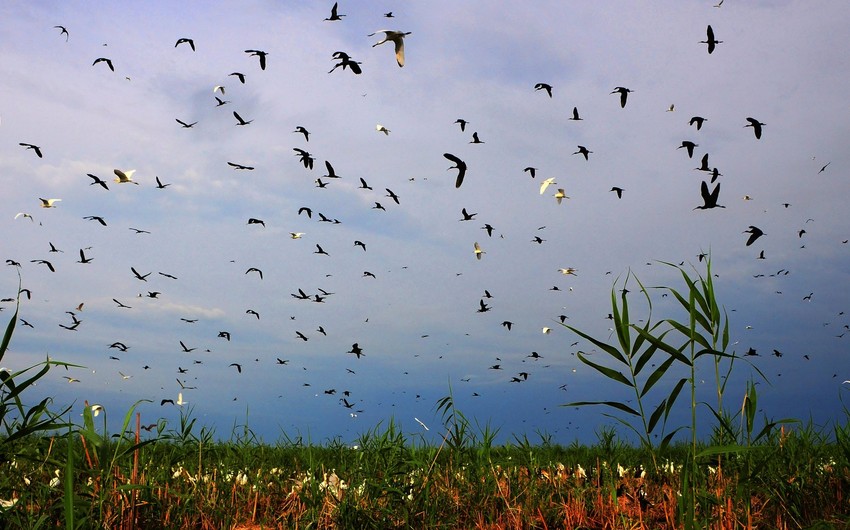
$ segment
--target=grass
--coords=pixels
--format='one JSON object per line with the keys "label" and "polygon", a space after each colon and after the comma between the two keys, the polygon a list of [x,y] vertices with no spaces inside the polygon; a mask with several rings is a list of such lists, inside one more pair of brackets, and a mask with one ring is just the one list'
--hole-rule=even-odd
{"label": "grass", "polygon": [[[601,405],[612,411],[611,417],[639,438],[636,446],[624,442],[613,427],[598,431],[596,445],[556,446],[544,432],[533,442],[524,435],[505,445],[494,445],[497,430],[469,419],[455,405],[452,390],[434,404],[441,421],[442,443],[430,445],[421,436],[407,438],[393,420],[365,432],[351,445],[336,439],[318,445],[285,436],[274,445],[261,442],[248,425],[234,426],[229,440],[218,441],[211,430],[199,426],[188,407],[174,426],[162,420],[143,438],[135,405],[125,412],[120,432],[108,433],[105,409],[85,403],[81,426],[71,421],[70,406],[54,412],[50,397],[28,407],[21,394],[60,362],[49,360],[17,372],[0,369],[0,528],[222,529],[293,528],[571,528],[575,529],[784,528],[850,529],[850,410],[828,430],[794,420],[758,420],[756,385],[748,381],[743,402],[730,409],[723,399],[733,366],[742,359],[728,349],[728,318],[715,299],[709,259],[705,275],[693,275],[678,266],[687,289],[658,288],[678,299],[684,317],[653,320],[651,292],[630,274],[621,290],[611,289],[616,344],[608,344],[570,327],[610,357],[611,364],[581,360],[613,381],[635,390],[634,404],[607,401],[584,401],[568,405]],[[694,383],[706,364],[716,380],[716,403],[697,403]],[[633,324],[625,284],[632,280],[639,286],[647,314],[640,326]],[[715,421],[710,439],[698,440],[696,407],[709,408]],[[691,425],[667,426],[673,406],[691,407]],[[17,309],[0,343],[0,362],[13,335]],[[683,365],[691,376],[670,381],[664,375],[673,365]],[[677,432],[691,432],[687,440],[675,441]],[[664,380],[669,391],[655,385]]]}

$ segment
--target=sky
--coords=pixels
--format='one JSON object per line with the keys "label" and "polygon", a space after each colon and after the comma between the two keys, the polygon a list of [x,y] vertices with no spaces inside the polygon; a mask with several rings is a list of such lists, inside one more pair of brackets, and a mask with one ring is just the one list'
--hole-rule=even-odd
{"label": "sky", "polygon": [[[245,424],[262,440],[355,441],[360,434],[393,421],[410,437],[438,443],[444,430],[435,403],[449,394],[477,432],[494,428],[501,443],[518,440],[593,443],[606,425],[627,436],[605,407],[563,407],[575,401],[630,400],[634,395],[579,361],[576,351],[607,367],[615,362],[559,321],[613,344],[610,295],[628,279],[634,321],[649,316],[634,277],[647,286],[684,287],[679,271],[661,262],[679,263],[692,274],[706,272],[698,255],[710,252],[718,297],[730,318],[730,353],[758,352],[736,364],[725,398],[730,410],[739,409],[748,379],[758,381],[760,414],[773,419],[794,417],[823,428],[843,420],[850,375],[850,228],[846,97],[850,84],[846,39],[850,8],[845,2],[765,1],[562,2],[339,2],[339,21],[330,19],[332,3],[253,0],[237,3],[5,2],[0,9],[0,45],[5,75],[0,76],[0,205],[1,257],[21,264],[0,268],[0,295],[14,300],[20,280],[32,298],[22,297],[18,325],[2,365],[14,371],[49,358],[82,366],[53,370],[30,392],[33,403],[48,395],[78,418],[86,401],[103,405],[113,431],[134,402],[145,425],[190,414],[223,439]],[[705,154],[721,185],[716,208],[702,209],[701,184],[712,176],[698,169]],[[652,319],[684,318],[673,299],[652,288]],[[397,65],[392,42],[376,46],[384,29],[404,32],[405,66]],[[709,361],[697,367],[699,398],[712,403],[713,369]],[[654,404],[685,372],[676,367],[659,383]],[[363,72],[334,67],[336,51],[345,51]],[[443,153],[461,158],[468,167],[461,186],[456,188],[457,171]],[[690,422],[684,400],[668,422],[668,429]],[[699,405],[702,436],[712,425],[707,406]],[[719,42],[711,55],[705,43],[709,24]],[[14,313],[14,301],[0,304],[3,325]],[[133,183],[115,183],[115,170],[130,171]],[[747,125],[750,117],[764,124],[760,140]],[[307,150],[314,167],[304,167],[295,149]],[[245,49],[266,52],[266,69]],[[765,234],[747,247],[751,225]],[[631,89],[623,108],[616,87]],[[707,118],[699,130],[688,122],[695,116]],[[681,142],[696,143],[692,159]],[[40,198],[62,200],[42,209]],[[340,178],[327,178],[326,160]]]}

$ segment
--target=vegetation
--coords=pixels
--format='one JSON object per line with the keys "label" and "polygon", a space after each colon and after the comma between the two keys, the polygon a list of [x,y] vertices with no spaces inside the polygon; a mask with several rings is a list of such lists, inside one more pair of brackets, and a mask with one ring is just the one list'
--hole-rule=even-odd
{"label": "vegetation", "polygon": [[[578,402],[569,405],[602,405],[615,412],[611,416],[639,437],[637,447],[624,442],[613,428],[598,431],[596,446],[555,446],[544,433],[536,441],[514,435],[514,443],[494,446],[496,430],[471,421],[456,407],[451,391],[434,405],[442,420],[442,443],[436,446],[404,435],[393,421],[363,433],[353,446],[334,439],[319,446],[286,437],[275,445],[262,444],[247,425],[235,427],[228,441],[215,441],[213,431],[198,427],[188,408],[174,427],[161,421],[143,439],[140,418],[133,406],[125,414],[121,432],[108,433],[105,408],[85,403],[82,426],[70,422],[70,407],[53,413],[50,397],[28,408],[20,395],[59,362],[49,360],[18,372],[0,371],[0,526],[12,528],[202,528],[624,528],[850,528],[850,411],[828,431],[790,420],[756,422],[757,395],[753,381],[746,384],[746,397],[738,409],[726,410],[723,398],[734,363],[744,361],[729,348],[728,318],[715,299],[709,260],[705,276],[692,277],[678,266],[687,289],[659,288],[677,299],[686,318],[652,321],[652,297],[635,277],[649,314],[640,326],[632,323],[626,289],[612,291],[612,312],[618,344],[611,345],[571,328],[611,357],[614,367],[579,358],[607,377],[634,390],[636,407],[622,402]],[[697,403],[694,383],[704,363],[714,373],[716,403]],[[698,440],[696,407],[707,407],[716,421],[709,441]],[[690,393],[691,425],[667,426],[671,410]],[[690,376],[676,379],[664,395],[656,385],[676,365]],[[0,343],[1,362],[18,319],[16,310]],[[676,441],[675,432],[691,432],[686,442]]]}

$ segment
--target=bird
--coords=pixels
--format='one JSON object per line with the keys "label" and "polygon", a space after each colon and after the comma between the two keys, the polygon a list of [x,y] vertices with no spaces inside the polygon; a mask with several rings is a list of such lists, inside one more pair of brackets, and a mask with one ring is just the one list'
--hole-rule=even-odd
{"label": "bird", "polygon": [[260,316],[258,312],[252,309],[249,309],[244,313],[249,314],[255,316],[259,321],[260,317]]}
{"label": "bird", "polygon": [[680,146],[677,147],[677,149],[686,148],[689,158],[692,158],[695,146],[698,147],[698,145],[691,141],[686,140],[682,141]]}
{"label": "bird", "polygon": [[558,271],[564,275],[569,275],[578,276],[575,274],[577,271],[577,269],[573,268],[569,267],[571,268],[559,268]]}
{"label": "bird", "polygon": [[26,143],[21,142],[19,145],[24,147],[28,150],[33,150],[35,154],[36,154],[38,158],[43,158],[43,154],[40,147],[33,144]]}
{"label": "bird", "polygon": [[384,33],[384,38],[371,46],[374,47],[385,43],[389,41],[393,41],[395,48],[395,56],[399,67],[403,67],[405,62],[404,51],[404,38],[412,32],[403,32],[391,30],[379,30],[368,35],[370,37],[380,33]]}
{"label": "bird", "polygon": [[197,122],[187,123],[179,119],[174,119],[184,128],[191,128],[199,122]]}
{"label": "bird", "polygon": [[585,146],[579,145],[577,146],[578,150],[578,151],[574,152],[573,155],[580,154],[584,156],[586,160],[589,160],[589,154],[593,153],[594,152],[588,150]]}
{"label": "bird", "polygon": [[227,339],[225,340],[230,341],[231,339],[231,335],[229,332],[225,331],[220,331],[217,336],[217,337]]}
{"label": "bird", "polygon": [[237,120],[237,126],[243,126],[249,124],[253,122],[253,120],[246,121],[235,111],[233,111],[233,115]]}
{"label": "bird", "polygon": [[695,125],[697,130],[700,130],[703,124],[708,119],[698,116],[693,116],[689,121],[689,125]]}
{"label": "bird", "polygon": [[247,224],[257,224],[262,225],[265,229],[265,224],[263,220],[254,218],[249,218],[247,222]]}
{"label": "bird", "polygon": [[233,72],[227,75],[230,76],[236,76],[241,83],[245,85],[245,76],[243,73],[237,72]]}
{"label": "bird", "polygon": [[486,230],[489,237],[492,237],[492,232],[493,234],[494,227],[489,224],[490,223],[484,223],[486,224],[482,227],[480,228]]}
{"label": "bird", "polygon": [[31,260],[32,263],[42,264],[46,266],[51,272],[55,272],[55,269],[51,262],[41,259],[34,259],[36,260]]}
{"label": "bird", "polygon": [[627,101],[627,97],[630,92],[634,92],[632,90],[624,87],[616,87],[610,94],[620,93],[620,100],[621,108],[625,107]]}
{"label": "bird", "polygon": [[549,97],[552,98],[552,87],[550,84],[544,83],[537,83],[534,87],[535,91],[545,90],[548,94]]}
{"label": "bird", "polygon": [[699,42],[707,44],[708,52],[710,54],[715,50],[716,44],[722,43],[724,41],[719,41],[715,39],[715,36],[711,25],[707,25],[707,40]]}
{"label": "bird", "polygon": [[300,239],[305,234],[301,232],[290,232],[290,238],[293,239]]}
{"label": "bird", "polygon": [[476,258],[476,259],[481,260],[482,256],[486,252],[481,249],[479,243],[475,241],[474,246],[474,254]]}
{"label": "bird", "polygon": [[322,254],[328,256],[330,255],[318,244],[316,244],[317,251],[314,251],[314,254]]}
{"label": "bird", "polygon": [[378,132],[382,132],[386,135],[388,135],[391,131],[384,126],[380,124],[377,124],[376,127],[376,131]]}
{"label": "bird", "polygon": [[113,180],[118,183],[132,183],[138,185],[139,183],[131,179],[136,170],[135,169],[131,170],[123,171],[119,169],[114,169],[113,171],[116,176],[117,177]]}
{"label": "bird", "polygon": [[725,206],[719,205],[717,203],[720,190],[720,183],[718,183],[713,190],[709,193],[708,185],[704,180],[701,184],[701,194],[704,204],[693,209],[700,209],[725,208]]}
{"label": "bird", "polygon": [[762,134],[762,127],[767,124],[758,121],[751,117],[747,117],[746,119],[749,123],[743,127],[752,127],[756,139],[760,139]]}
{"label": "bird", "polygon": [[117,304],[119,308],[125,308],[132,309],[132,307],[130,306],[128,306],[113,298],[113,301]]}
{"label": "bird", "polygon": [[92,259],[94,258],[86,258],[84,251],[84,249],[80,249],[79,251],[80,255],[80,259],[77,263],[85,264],[89,263],[94,260]]}
{"label": "bird", "polygon": [[366,249],[366,245],[362,241],[356,240],[354,242],[354,246],[360,246],[363,250],[365,253]]}
{"label": "bird", "polygon": [[364,178],[361,177],[359,178],[361,185],[357,188],[360,189],[372,190],[373,188],[368,185]]}
{"label": "bird", "polygon": [[68,42],[69,37],[69,33],[65,27],[61,25],[57,25],[53,27],[60,30],[60,36],[65,35],[66,37],[66,42]]}
{"label": "bird", "polygon": [[133,231],[137,234],[149,234],[152,232],[149,232],[149,231],[131,227],[128,227],[128,229]]}
{"label": "bird", "polygon": [[553,184],[557,184],[554,179],[555,178],[548,178],[541,183],[540,188],[540,195],[542,195],[548,187],[549,185]]}
{"label": "bird", "polygon": [[387,195],[385,197],[391,198],[396,204],[400,204],[399,198],[393,191],[388,188],[385,188],[385,191],[387,191]]}
{"label": "bird", "polygon": [[577,107],[574,107],[572,112],[572,116],[568,119],[570,120],[577,121],[581,121],[584,119],[579,116],[579,113]]}
{"label": "bird", "polygon": [[103,180],[96,176],[92,174],[87,174],[87,176],[91,178],[93,181],[90,185],[99,185],[101,186],[108,191],[109,189],[107,183]]}
{"label": "bird", "polygon": [[241,364],[237,363],[232,363],[228,366],[231,366],[236,367],[237,371],[241,374],[242,370],[242,368]]}
{"label": "bird", "polygon": [[342,19],[340,18],[347,15],[339,15],[338,12],[338,4],[339,3],[335,2],[331,10],[331,14],[329,18],[326,18],[323,20],[328,21],[338,21]]}
{"label": "bird", "polygon": [[244,51],[252,56],[257,56],[259,59],[259,63],[261,70],[265,70],[266,66],[266,57],[268,53],[264,51],[258,50],[249,49]]}
{"label": "bird", "polygon": [[529,173],[531,177],[531,178],[535,178],[536,174],[537,168],[529,166],[525,168],[524,167],[523,171]]}
{"label": "bird", "polygon": [[560,203],[561,205],[562,199],[568,199],[571,198],[565,195],[565,191],[563,188],[559,188],[554,196],[554,197],[559,205]]}
{"label": "bird", "polygon": [[359,359],[360,357],[365,355],[361,347],[359,347],[359,343],[355,343],[352,345],[352,349],[347,352],[353,354]]}
{"label": "bird", "polygon": [[164,189],[169,186],[172,184],[168,183],[163,184],[158,176],[155,176],[156,185],[157,189]]}
{"label": "bird", "polygon": [[455,165],[447,169],[457,169],[458,171],[455,184],[456,188],[460,188],[465,176],[467,169],[467,164],[462,160],[456,156],[450,153],[444,153],[444,157],[455,164]]}
{"label": "bird", "polygon": [[103,226],[107,226],[107,224],[103,218],[99,216],[95,216],[94,215],[90,216],[87,216],[82,219],[96,221],[100,223]]}
{"label": "bird", "polygon": [[294,151],[296,151],[296,156],[300,157],[300,161],[306,169],[313,170],[314,158],[310,153],[305,150],[298,148],[293,148]]}
{"label": "bird", "polygon": [[227,162],[227,164],[237,170],[246,170],[251,171],[255,169],[254,167],[250,166],[243,165],[231,162]]}
{"label": "bird", "polygon": [[195,46],[193,39],[189,38],[180,38],[176,41],[175,48],[181,44],[186,43],[191,47],[192,51],[196,51]]}
{"label": "bird", "polygon": [[473,220],[477,213],[468,213],[465,207],[463,208],[462,209],[462,219],[458,220],[460,221],[468,221]]}
{"label": "bird", "polygon": [[614,186],[616,187],[612,187],[610,191],[612,192],[616,192],[618,198],[622,198],[622,194],[624,190],[623,188],[618,187]]}
{"label": "bird", "polygon": [[59,199],[53,198],[49,199],[39,198],[41,202],[41,207],[44,208],[55,208],[54,203],[61,201],[63,199]]}
{"label": "bird", "polygon": [[263,280],[263,274],[261,270],[255,267],[250,267],[252,268],[247,269],[245,273],[246,275],[251,272],[257,272],[261,280],[262,278]]}
{"label": "bird", "polygon": [[341,51],[337,51],[332,54],[332,59],[339,61],[328,73],[332,73],[336,68],[340,67],[344,70],[349,67],[354,75],[359,75],[363,72],[360,66],[361,63],[352,59],[346,52]]}
{"label": "bird", "polygon": [[750,246],[760,237],[766,234],[762,230],[756,227],[751,225],[748,229],[743,232],[751,234],[750,235],[746,243],[746,246]]}
{"label": "bird", "polygon": [[513,322],[505,320],[500,324],[507,329],[509,331],[510,331],[513,325]]}
{"label": "bird", "polygon": [[465,130],[465,128],[468,122],[466,120],[459,118],[453,122],[459,124],[461,131],[464,132]]}
{"label": "bird", "polygon": [[115,70],[112,61],[108,58],[100,57],[95,60],[92,64],[92,66],[93,66],[101,62],[105,62],[109,69],[114,72]]}
{"label": "bird", "polygon": [[491,307],[486,304],[482,298],[479,302],[479,307],[477,311],[477,312],[482,313],[487,312],[491,310]]}
{"label": "bird", "polygon": [[481,141],[478,136],[478,132],[476,131],[477,132],[473,132],[473,139],[468,143],[481,144],[486,143],[482,141]]}
{"label": "bird", "polygon": [[143,275],[138,272],[134,267],[131,267],[131,270],[136,278],[142,281],[147,281],[147,277],[150,276],[151,272]]}
{"label": "bird", "polygon": [[670,105],[666,111],[667,112],[674,112],[675,108],[675,104],[670,104]]}
{"label": "bird", "polygon": [[330,179],[336,179],[341,178],[340,176],[336,174],[334,169],[330,162],[326,160],[325,161],[325,165],[328,172],[328,174],[323,176]]}
{"label": "bird", "polygon": [[309,132],[305,127],[301,126],[297,126],[293,133],[296,133],[303,134],[305,138],[306,139],[304,140],[309,142]]}
{"label": "bird", "polygon": [[228,103],[230,103],[230,100],[226,101],[216,96],[213,97],[217,100],[217,105],[215,106],[222,106]]}
{"label": "bird", "polygon": [[54,253],[60,253],[65,252],[55,247],[55,246],[52,242],[48,242],[50,247],[50,248],[49,252]]}

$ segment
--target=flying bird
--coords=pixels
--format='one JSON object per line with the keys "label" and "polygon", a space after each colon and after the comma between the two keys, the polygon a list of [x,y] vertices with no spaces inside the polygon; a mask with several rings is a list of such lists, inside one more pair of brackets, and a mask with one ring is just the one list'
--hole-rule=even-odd
{"label": "flying bird", "polygon": [[301,126],[297,126],[293,133],[296,133],[303,134],[305,138],[306,139],[304,140],[309,142],[309,132],[305,127]]}
{"label": "flying bird", "polygon": [[263,220],[254,218],[249,218],[247,222],[247,224],[257,224],[262,225],[265,229],[265,224]]}
{"label": "flying bird", "polygon": [[66,42],[68,42],[69,36],[69,34],[67,30],[64,26],[61,25],[57,25],[53,27],[60,30],[60,36],[65,35],[66,37]]}
{"label": "flying bird", "polygon": [[24,147],[28,150],[33,150],[35,154],[36,154],[38,158],[43,158],[43,154],[39,146],[32,144],[20,142],[19,145]]}
{"label": "flying bird", "polygon": [[263,279],[263,274],[261,270],[255,267],[250,267],[252,268],[247,269],[245,273],[246,275],[251,272],[255,272],[259,274],[260,279]]}
{"label": "flying bird", "polygon": [[570,120],[577,121],[581,121],[584,119],[579,116],[579,113],[577,107],[574,107],[572,112],[572,116],[568,119]]}
{"label": "flying bird", "polygon": [[559,205],[560,203],[561,205],[562,200],[566,198],[567,199],[571,198],[565,195],[565,191],[563,188],[559,188],[555,194],[554,197]]}
{"label": "flying bird", "polygon": [[378,132],[382,132],[386,135],[388,135],[391,131],[384,126],[380,124],[377,124],[376,127],[376,131]]}
{"label": "flying bird", "polygon": [[199,122],[197,122],[187,123],[179,119],[174,119],[184,128],[191,128]]}
{"label": "flying bird", "polygon": [[447,169],[457,169],[458,171],[456,182],[456,188],[460,188],[464,178],[467,170],[467,166],[465,162],[456,156],[450,153],[444,153],[444,157],[455,164],[455,165]]}
{"label": "flying bird", "polygon": [[395,55],[399,67],[403,67],[405,62],[404,53],[404,37],[412,33],[410,32],[404,32],[389,30],[379,30],[366,36],[370,37],[383,32],[385,35],[383,39],[371,46],[374,47],[385,43],[389,41],[393,41],[395,48]]}
{"label": "flying bird", "polygon": [[468,212],[465,207],[463,208],[462,209],[462,219],[458,220],[460,221],[468,221],[473,220],[477,213],[468,213]]}
{"label": "flying bird", "polygon": [[244,51],[252,56],[257,56],[259,59],[259,63],[261,70],[265,70],[266,66],[266,60],[267,52],[259,50],[253,50],[249,49]]}
{"label": "flying bird", "polygon": [[479,244],[477,243],[479,242],[475,242],[474,245],[474,254],[476,258],[476,259],[481,260],[482,255],[486,252],[481,249]]}
{"label": "flying bird", "polygon": [[80,259],[77,263],[85,264],[89,263],[94,260],[92,259],[94,258],[86,258],[84,251],[84,249],[80,249],[79,254],[80,252]]}
{"label": "flying bird", "polygon": [[49,199],[39,198],[41,202],[41,207],[44,208],[55,208],[54,203],[61,201],[63,199],[59,199],[53,198]]}
{"label": "flying bird", "polygon": [[465,130],[465,128],[468,122],[466,120],[459,118],[453,123],[456,123],[460,125],[460,128],[463,133]]}
{"label": "flying bird", "polygon": [[689,121],[689,125],[693,126],[694,125],[695,125],[697,130],[700,130],[703,123],[708,120],[707,119],[699,116],[693,116]]}
{"label": "flying bird", "polygon": [[117,177],[113,180],[118,183],[132,183],[138,185],[138,183],[131,179],[136,170],[135,169],[131,170],[123,171],[119,169],[114,169],[113,171],[116,176]]}
{"label": "flying bird", "polygon": [[699,209],[725,208],[725,206],[719,205],[717,203],[720,190],[720,183],[718,183],[713,190],[709,193],[708,185],[704,180],[701,184],[701,194],[704,204],[693,209]]}
{"label": "flying bird", "polygon": [[545,90],[548,94],[549,97],[552,98],[552,87],[550,84],[544,83],[537,83],[534,87],[535,91]]}
{"label": "flying bird", "polygon": [[90,216],[87,216],[82,219],[88,220],[95,221],[99,222],[102,226],[107,226],[107,224],[103,218],[99,216],[95,216],[94,215]]}
{"label": "flying bird", "polygon": [[555,179],[553,178],[548,178],[543,181],[540,186],[540,195],[542,195],[548,187],[548,186],[552,184],[556,184]]}
{"label": "flying bird", "polygon": [[192,51],[195,51],[195,45],[193,39],[189,38],[180,38],[176,41],[175,48],[181,44],[186,43],[191,47]]}
{"label": "flying bird", "polygon": [[233,72],[227,75],[230,76],[236,76],[241,83],[245,85],[245,76],[243,73],[237,72]]}
{"label": "flying bird", "polygon": [[235,125],[242,126],[249,124],[253,122],[253,120],[250,120],[246,121],[235,111],[233,111],[233,115],[237,120],[237,124]]}
{"label": "flying bird", "polygon": [[143,281],[147,281],[147,277],[152,273],[148,273],[143,275],[138,272],[134,267],[131,267],[131,270],[136,278],[139,280]]}
{"label": "flying bird", "polygon": [[359,75],[363,72],[360,66],[361,63],[352,59],[346,52],[341,51],[337,51],[332,54],[332,59],[339,61],[328,73],[332,73],[336,68],[340,67],[344,70],[349,67],[354,75]]}
{"label": "flying bird", "polygon": [[323,20],[328,21],[338,21],[342,19],[340,18],[347,15],[339,15],[338,12],[338,4],[339,3],[335,2],[331,10],[331,14],[329,18],[326,18]]}
{"label": "flying bird", "polygon": [[98,58],[92,63],[92,67],[93,66],[101,62],[105,62],[109,69],[114,72],[115,70],[112,61],[108,58],[100,57],[102,58]]}
{"label": "flying bird", "polygon": [[238,373],[240,373],[240,375],[242,371],[242,367],[241,364],[237,363],[232,363],[228,366],[232,366],[237,368]]}
{"label": "flying bird", "polygon": [[743,232],[751,234],[750,235],[746,243],[746,246],[750,246],[760,237],[765,234],[762,230],[756,227],[751,225],[748,229]]}
{"label": "flying bird", "polygon": [[622,194],[624,190],[623,188],[618,187],[614,186],[616,187],[612,187],[610,191],[612,192],[616,192],[618,198],[622,198]]}
{"label": "flying bird", "polygon": [[531,177],[531,178],[535,178],[536,174],[537,168],[529,166],[529,167],[524,168],[523,171],[529,173]]}
{"label": "flying bird", "polygon": [[360,357],[365,355],[362,349],[357,342],[352,345],[352,349],[347,352],[353,354],[359,359]]}
{"label": "flying bird", "polygon": [[686,140],[682,141],[680,146],[677,147],[677,149],[686,148],[689,158],[692,158],[695,146],[698,147],[698,145],[691,141]]}
{"label": "flying bird", "polygon": [[574,152],[573,155],[580,154],[584,156],[586,160],[589,160],[589,154],[593,153],[594,152],[588,150],[585,146],[579,145],[577,146],[578,150],[578,151]]}
{"label": "flying bird", "polygon": [[760,122],[754,118],[750,117],[745,118],[749,123],[743,127],[752,127],[756,139],[760,139],[762,134],[762,126],[767,124]]}
{"label": "flying bird", "polygon": [[632,90],[624,87],[616,87],[610,94],[620,93],[620,100],[621,108],[625,107],[627,101],[627,97],[630,92],[634,92]]}
{"label": "flying bird", "polygon": [[468,143],[481,144],[486,143],[482,141],[481,141],[478,136],[478,132],[476,131],[477,132],[473,132],[473,139]]}
{"label": "flying bird", "polygon": [[251,171],[255,169],[254,167],[250,166],[243,165],[231,162],[227,162],[227,164],[237,170],[246,170]]}
{"label": "flying bird", "polygon": [[98,177],[92,174],[87,174],[87,176],[91,178],[94,181],[89,185],[99,185],[101,186],[108,191],[109,189],[106,182]]}
{"label": "flying bird", "polygon": [[724,41],[719,41],[715,39],[715,36],[711,25],[707,25],[707,40],[699,42],[707,44],[708,52],[710,54],[715,50],[716,44],[722,43]]}

